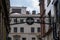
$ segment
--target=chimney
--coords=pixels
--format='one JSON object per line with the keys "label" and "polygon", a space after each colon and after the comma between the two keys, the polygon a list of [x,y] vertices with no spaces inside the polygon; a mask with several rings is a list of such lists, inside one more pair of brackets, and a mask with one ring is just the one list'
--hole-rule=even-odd
{"label": "chimney", "polygon": [[26,11],[26,14],[30,14],[30,12],[28,11]]}
{"label": "chimney", "polygon": [[37,14],[40,15],[40,13]]}
{"label": "chimney", "polygon": [[36,14],[36,11],[34,10],[33,9],[32,14]]}

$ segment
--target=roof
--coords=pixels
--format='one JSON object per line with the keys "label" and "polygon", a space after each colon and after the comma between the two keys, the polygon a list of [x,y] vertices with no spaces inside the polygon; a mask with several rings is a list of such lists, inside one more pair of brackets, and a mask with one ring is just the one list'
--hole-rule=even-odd
{"label": "roof", "polygon": [[16,17],[20,16],[20,13],[13,13],[9,15],[12,16]]}
{"label": "roof", "polygon": [[40,17],[40,15],[36,15],[28,14],[30,15],[24,14],[16,13],[12,13],[12,15],[11,13],[9,17]]}

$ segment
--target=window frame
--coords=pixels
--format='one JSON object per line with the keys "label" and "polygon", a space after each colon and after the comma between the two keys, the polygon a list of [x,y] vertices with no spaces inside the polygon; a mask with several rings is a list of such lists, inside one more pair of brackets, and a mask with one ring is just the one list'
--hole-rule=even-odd
{"label": "window frame", "polygon": [[15,18],[14,21],[14,23],[17,23],[17,18]]}
{"label": "window frame", "polygon": [[22,40],[25,39],[26,40],[26,38],[22,38]]}
{"label": "window frame", "polygon": [[37,32],[41,32],[39,31],[40,29],[40,27],[38,27],[37,30]]}
{"label": "window frame", "polygon": [[24,21],[24,19],[20,19],[20,23],[23,23]]}
{"label": "window frame", "polygon": [[23,33],[24,31],[24,27],[20,27],[20,32]]}
{"label": "window frame", "polygon": [[17,32],[17,27],[14,27],[14,32]]}
{"label": "window frame", "polygon": [[36,38],[34,37],[32,37],[32,40],[36,40]]}
{"label": "window frame", "polygon": [[39,18],[38,20],[37,18],[37,22],[40,22]]}
{"label": "window frame", "polygon": [[31,27],[31,33],[34,33],[35,32],[35,28],[33,27]]}

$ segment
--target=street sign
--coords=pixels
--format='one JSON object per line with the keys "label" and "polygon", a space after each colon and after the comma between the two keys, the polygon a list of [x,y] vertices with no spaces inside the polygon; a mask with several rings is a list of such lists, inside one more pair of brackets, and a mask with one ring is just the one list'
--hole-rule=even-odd
{"label": "street sign", "polygon": [[32,25],[34,23],[34,19],[32,17],[28,17],[26,20],[26,22],[28,25]]}

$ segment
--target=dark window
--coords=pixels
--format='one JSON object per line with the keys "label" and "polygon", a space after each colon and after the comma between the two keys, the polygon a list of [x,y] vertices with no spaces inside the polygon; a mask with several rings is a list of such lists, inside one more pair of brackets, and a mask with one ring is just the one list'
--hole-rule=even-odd
{"label": "dark window", "polygon": [[17,27],[14,27],[14,32],[17,32]]}
{"label": "dark window", "polygon": [[24,19],[20,19],[20,22],[23,23],[24,21]]}
{"label": "dark window", "polygon": [[20,29],[20,32],[24,32],[24,28],[22,26]]}
{"label": "dark window", "polygon": [[38,27],[37,30],[37,32],[40,32],[40,27]]}
{"label": "dark window", "polygon": [[11,37],[8,37],[7,40],[11,40]]}
{"label": "dark window", "polygon": [[20,36],[18,35],[14,35],[13,38],[13,40],[20,40]]}
{"label": "dark window", "polygon": [[14,22],[17,23],[17,19],[14,19]]}
{"label": "dark window", "polygon": [[35,40],[34,36],[32,39],[33,40]]}
{"label": "dark window", "polygon": [[22,40],[26,40],[26,38],[22,38]]}
{"label": "dark window", "polygon": [[12,13],[21,13],[21,9],[12,9]]}
{"label": "dark window", "polygon": [[39,18],[38,20],[37,18],[37,22],[40,22]]}
{"label": "dark window", "polygon": [[31,30],[31,32],[34,32],[34,27],[32,27]]}
{"label": "dark window", "polygon": [[47,6],[50,4],[51,0],[47,0]]}
{"label": "dark window", "polygon": [[38,40],[43,40],[40,38],[38,38]]}

